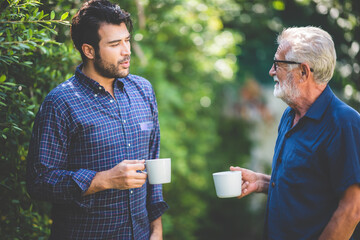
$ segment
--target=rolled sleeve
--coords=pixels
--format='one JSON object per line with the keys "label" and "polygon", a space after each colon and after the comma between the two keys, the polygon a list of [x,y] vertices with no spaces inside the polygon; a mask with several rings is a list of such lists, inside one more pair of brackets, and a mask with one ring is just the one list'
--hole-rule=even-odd
{"label": "rolled sleeve", "polygon": [[35,122],[27,160],[27,188],[30,195],[34,198],[41,200],[47,200],[56,203],[66,203],[71,202],[75,203],[81,207],[89,207],[88,198],[83,198],[82,195],[89,187],[96,173],[95,171],[82,169],[74,170],[67,170],[68,148],[69,139],[67,135],[68,129],[68,124],[66,115],[64,110],[65,106],[61,100],[48,97],[42,105],[39,111]]}
{"label": "rolled sleeve", "polygon": [[72,178],[81,190],[82,193],[85,193],[88,189],[90,186],[92,179],[95,177],[96,173],[95,171],[83,169],[81,169],[75,173]]}
{"label": "rolled sleeve", "polygon": [[162,185],[149,185],[150,192],[148,202],[148,207],[147,205],[149,220],[150,222],[153,221],[161,216],[169,207],[167,203],[163,200],[162,191]]}
{"label": "rolled sleeve", "polygon": [[149,221],[151,222],[155,220],[164,214],[165,211],[169,208],[168,204],[164,201],[150,205],[150,206],[148,210],[149,216]]}

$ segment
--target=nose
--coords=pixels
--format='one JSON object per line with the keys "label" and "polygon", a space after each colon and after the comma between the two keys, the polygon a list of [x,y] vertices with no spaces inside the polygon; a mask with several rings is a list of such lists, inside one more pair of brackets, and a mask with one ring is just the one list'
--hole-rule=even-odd
{"label": "nose", "polygon": [[275,69],[274,64],[273,64],[270,69],[269,71],[269,75],[272,77],[276,75],[276,73]]}
{"label": "nose", "polygon": [[122,45],[121,50],[121,54],[124,55],[130,55],[131,53],[131,47],[130,42],[123,42]]}

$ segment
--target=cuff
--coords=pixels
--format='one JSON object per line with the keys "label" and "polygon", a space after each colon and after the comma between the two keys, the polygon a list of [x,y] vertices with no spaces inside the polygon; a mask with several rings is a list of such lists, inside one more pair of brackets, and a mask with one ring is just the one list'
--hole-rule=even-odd
{"label": "cuff", "polygon": [[91,183],[97,172],[90,170],[81,169],[75,173],[72,177],[74,182],[76,183],[79,188],[80,192],[79,196],[75,199],[76,204],[80,206],[79,207],[87,209],[90,209],[93,204],[94,199],[92,194],[84,197],[81,195],[86,192],[90,186]]}
{"label": "cuff", "polygon": [[160,201],[162,202],[159,202],[152,204],[148,207],[148,211],[149,221],[151,222],[155,220],[161,216],[165,211],[169,209],[169,208],[168,204],[164,201]]}
{"label": "cuff", "polygon": [[75,182],[81,190],[82,193],[86,192],[88,188],[89,188],[92,181],[92,180],[96,174],[96,171],[81,169],[75,173],[72,177]]}

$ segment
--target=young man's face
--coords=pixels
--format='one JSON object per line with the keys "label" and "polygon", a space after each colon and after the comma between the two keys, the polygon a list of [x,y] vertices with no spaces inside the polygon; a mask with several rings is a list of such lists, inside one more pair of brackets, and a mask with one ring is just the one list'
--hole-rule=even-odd
{"label": "young man's face", "polygon": [[109,24],[104,23],[100,27],[98,31],[100,39],[99,44],[99,49],[95,54],[94,65],[95,69],[98,73],[104,77],[111,78],[121,78],[125,77],[129,74],[130,60],[131,51],[130,48],[130,34],[125,24],[121,23],[120,25]]}

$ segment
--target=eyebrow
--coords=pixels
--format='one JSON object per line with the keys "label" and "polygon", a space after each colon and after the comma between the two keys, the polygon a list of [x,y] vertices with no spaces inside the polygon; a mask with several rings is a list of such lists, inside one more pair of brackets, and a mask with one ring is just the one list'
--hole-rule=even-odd
{"label": "eyebrow", "polygon": [[128,36],[122,39],[118,39],[107,42],[109,44],[110,44],[122,41],[124,39],[130,39],[131,38],[131,34],[128,35]]}

